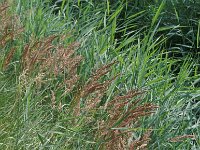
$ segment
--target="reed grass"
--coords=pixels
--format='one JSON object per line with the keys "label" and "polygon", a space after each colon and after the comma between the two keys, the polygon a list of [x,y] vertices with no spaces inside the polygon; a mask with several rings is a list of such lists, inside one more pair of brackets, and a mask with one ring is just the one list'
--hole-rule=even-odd
{"label": "reed grass", "polygon": [[[15,2],[17,6],[5,3],[0,6],[0,19],[2,28],[0,34],[1,47],[0,68],[0,110],[1,114],[0,121],[0,149],[114,149],[118,150],[129,149],[199,149],[198,106],[199,88],[195,85],[199,82],[198,65],[188,56],[178,60],[169,57],[170,52],[166,52],[165,45],[168,39],[165,35],[157,36],[160,29],[160,22],[159,18],[166,3],[162,2],[152,14],[151,26],[138,27],[138,23],[132,25],[125,21],[123,26],[117,22],[124,9],[129,8],[123,3],[117,3],[111,6],[108,0],[104,3],[73,1],[62,1],[60,9],[55,10],[55,4],[52,8],[50,2],[33,0],[29,5],[26,1]],[[143,16],[144,11],[128,16],[131,22]],[[172,68],[179,63],[178,74]],[[121,39],[117,39],[118,33],[122,34]],[[126,33],[131,29],[133,34]]]}

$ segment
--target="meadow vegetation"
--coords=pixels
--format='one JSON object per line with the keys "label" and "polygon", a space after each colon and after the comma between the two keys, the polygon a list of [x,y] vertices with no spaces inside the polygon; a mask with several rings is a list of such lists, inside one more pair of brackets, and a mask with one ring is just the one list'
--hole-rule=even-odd
{"label": "meadow vegetation", "polygon": [[152,1],[138,0],[131,2],[127,0],[105,0],[101,1],[89,0],[10,0],[6,1],[0,0],[0,126],[0,149],[10,150],[19,149],[69,149],[86,150],[90,149],[111,150],[171,149],[178,150],[200,149],[200,109],[199,92],[200,70],[199,66],[200,18],[200,2],[193,0],[186,1],[182,0],[156,0]]}

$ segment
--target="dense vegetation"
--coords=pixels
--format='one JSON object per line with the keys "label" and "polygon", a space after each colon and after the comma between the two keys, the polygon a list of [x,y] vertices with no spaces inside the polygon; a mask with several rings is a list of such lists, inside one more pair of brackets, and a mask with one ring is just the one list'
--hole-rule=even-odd
{"label": "dense vegetation", "polygon": [[0,0],[0,121],[0,149],[78,149],[82,150],[95,149],[117,150],[130,149],[174,149],[187,150],[200,148],[200,129],[199,125],[200,113],[199,89],[200,70],[199,66],[200,38],[200,2],[196,0],[153,0],[149,1],[143,0],[100,0],[10,0],[6,1]]}

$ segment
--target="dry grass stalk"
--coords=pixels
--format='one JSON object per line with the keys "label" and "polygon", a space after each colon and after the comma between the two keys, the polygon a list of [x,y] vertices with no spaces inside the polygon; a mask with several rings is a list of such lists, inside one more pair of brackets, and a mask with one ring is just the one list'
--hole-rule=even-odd
{"label": "dry grass stalk", "polygon": [[110,70],[111,66],[115,64],[117,62],[112,62],[112,63],[102,66],[101,68],[94,72],[87,82],[82,89],[80,94],[82,98],[83,97],[87,97],[90,94],[95,92],[100,91],[103,93],[107,88],[113,80],[115,80],[118,75],[109,80],[105,81],[102,83],[99,82],[99,79],[105,75],[109,72],[110,72]]}
{"label": "dry grass stalk", "polygon": [[[24,70],[28,70],[29,74],[31,74],[34,70],[34,74],[37,69],[37,74],[45,74],[46,79],[47,78],[52,78],[56,79],[57,77],[61,77],[62,81],[57,85],[57,89],[61,90],[65,89],[62,95],[62,97],[71,92],[76,85],[79,79],[79,77],[77,74],[77,67],[81,61],[83,56],[75,55],[75,48],[79,46],[79,43],[75,42],[68,45],[66,48],[61,45],[52,44],[54,40],[57,39],[59,40],[59,36],[55,35],[52,35],[42,40],[30,43],[24,46],[24,50],[22,56],[23,71]],[[54,109],[56,108],[60,110],[62,109],[62,104],[60,101],[59,106],[56,106],[55,97],[55,92],[51,90],[52,98],[52,108]],[[63,41],[58,41],[59,44]]]}
{"label": "dry grass stalk", "polygon": [[[68,72],[68,78],[72,77],[76,75],[76,66],[81,62],[82,58],[81,56],[74,56],[74,48],[78,45],[75,43],[70,44],[66,49],[62,46],[57,46],[52,44],[52,42],[59,36],[55,35],[51,36],[47,37],[43,40],[35,42],[31,45],[32,44],[27,44],[24,48],[24,53],[23,51],[22,58],[23,68],[29,70],[30,72],[38,67],[39,72],[44,72],[47,74],[52,74],[53,72],[54,76],[56,76],[64,74],[64,71],[67,70]],[[69,81],[69,85],[71,85],[70,80],[66,79],[65,82]]]}
{"label": "dry grass stalk", "polygon": [[182,135],[184,136],[179,136],[169,139],[170,142],[181,142],[187,139],[196,139],[195,135]]}
{"label": "dry grass stalk", "polygon": [[9,12],[9,8],[8,10],[9,6],[8,3],[2,3],[0,6],[0,23],[1,21],[0,28],[0,34],[4,37],[0,39],[3,40],[5,40],[5,38],[9,39],[10,37],[11,39],[15,36],[16,38],[16,35],[20,34],[20,33],[22,29],[20,25],[19,17],[14,15],[11,15]]}
{"label": "dry grass stalk", "polygon": [[61,88],[65,87],[65,90],[63,94],[62,93],[62,97],[69,93],[73,90],[76,85],[76,84],[78,81],[79,80],[79,76],[77,74],[73,76],[72,75],[71,79],[66,79],[63,81],[64,82],[59,84],[59,88]]}
{"label": "dry grass stalk", "polygon": [[3,3],[1,4],[0,5],[0,15],[1,15],[6,11],[9,6],[7,3]]}
{"label": "dry grass stalk", "polygon": [[23,70],[23,71],[19,76],[19,84],[24,91],[26,87],[27,87],[29,83],[28,77],[27,70]]}
{"label": "dry grass stalk", "polygon": [[0,6],[0,18],[1,22],[0,26],[1,28],[1,32],[5,27],[5,25],[6,27],[9,21],[8,20],[10,16],[8,17],[7,13],[9,6],[7,3],[1,3]]}
{"label": "dry grass stalk", "polygon": [[56,107],[56,99],[54,91],[51,90],[52,99],[51,97],[52,103],[52,109],[55,109]]}
{"label": "dry grass stalk", "polygon": [[149,131],[148,129],[146,133],[144,133],[144,134],[140,139],[132,141],[130,145],[130,150],[146,150],[149,142],[151,139],[150,140],[150,135],[152,131],[150,128]]}
{"label": "dry grass stalk", "polygon": [[[126,145],[124,145],[124,149],[125,147],[127,148],[128,139],[130,138],[130,134],[121,131],[121,135],[123,135],[120,139],[120,136],[115,134],[114,134],[112,130],[110,132],[109,128],[115,127],[124,127],[129,128],[127,127],[132,127],[138,123],[140,118],[146,116],[150,115],[150,114],[154,113],[154,110],[159,107],[158,106],[151,104],[146,104],[140,105],[136,107],[129,102],[129,104],[128,103],[127,101],[123,102],[120,101],[116,102],[116,100],[114,104],[112,101],[112,106],[110,109],[108,106],[108,111],[110,115],[110,119],[108,120],[106,125],[103,125],[104,138],[111,138],[111,141],[106,144],[106,148],[112,149],[116,149],[116,147],[119,142],[118,140],[120,140],[127,141],[122,143],[126,143]],[[136,149],[143,146],[147,145],[147,134],[145,134],[140,142],[137,144]],[[124,111],[125,104],[130,106],[128,107],[127,111]],[[131,98],[131,95],[127,95],[123,97],[127,97]],[[137,141],[133,141],[132,146],[133,148],[133,143]],[[139,101],[140,100],[137,100],[137,104]],[[120,123],[119,120],[122,120]],[[118,122],[118,124],[115,123]],[[120,99],[122,98],[121,96]],[[116,138],[118,139],[117,141]]]}
{"label": "dry grass stalk", "polygon": [[[0,47],[4,47],[8,44],[7,43],[12,41],[16,39],[15,38],[19,36],[23,30],[24,29],[20,27],[19,18],[17,16],[13,16],[8,13],[9,9],[8,11],[9,5],[6,3],[2,3],[0,7],[0,23],[1,21],[0,28]],[[8,66],[13,56],[16,49],[17,48],[11,47],[10,51],[5,58],[3,65],[3,69],[6,69]]]}
{"label": "dry grass stalk", "polygon": [[113,150],[125,150],[127,147],[127,143],[125,135],[124,136],[120,130],[112,130],[112,133],[111,131],[110,136],[111,140],[107,143],[106,144],[106,149]]}
{"label": "dry grass stalk", "polygon": [[[141,117],[148,116],[154,113],[155,109],[159,108],[158,107],[157,105],[149,104],[139,104],[140,100],[142,99],[138,99],[134,101],[131,101],[131,99],[139,95],[143,94],[143,91],[135,90],[133,90],[129,92],[128,91],[127,95],[114,97],[112,101],[110,101],[108,105],[106,110],[110,117],[106,122],[102,122],[100,126],[101,126],[99,130],[99,135],[105,139],[105,141],[109,139],[110,139],[104,146],[104,148],[113,150],[116,149],[116,150],[129,149],[132,147],[135,147],[135,149],[141,149],[146,147],[148,143],[150,134],[149,132],[145,134],[141,140],[136,140],[132,141],[131,145],[128,145],[128,141],[131,137],[131,136],[130,132],[117,130],[111,128],[131,128],[137,125],[138,125],[139,121]],[[125,111],[125,107],[126,105],[126,109]],[[121,143],[120,145],[118,144]]]}
{"label": "dry grass stalk", "polygon": [[[139,140],[135,140],[128,146],[128,140],[131,136],[130,132],[117,130],[111,128],[116,127],[122,128],[123,127],[128,128],[137,125],[141,117],[148,116],[152,114],[158,107],[157,105],[149,104],[138,104],[142,101],[139,98],[134,101],[130,100],[136,97],[142,95],[145,91],[133,90],[127,93],[126,95],[122,96],[115,96],[104,108],[110,117],[109,119],[105,121],[103,120],[99,121],[100,127],[96,133],[97,139],[102,138],[106,141],[108,140],[102,147],[106,149],[112,150],[119,150],[130,149],[132,145],[132,147],[136,147],[136,149],[145,149],[147,146],[149,140],[150,132],[148,132]],[[110,80],[105,81],[101,83],[100,81],[101,77],[105,75],[109,72],[111,67],[115,62],[104,66],[97,70],[80,90],[76,95],[73,101],[73,106],[72,106],[74,113],[75,117],[81,115],[81,111],[90,112],[90,110],[97,109],[101,106],[97,105],[100,103],[102,98],[109,86],[116,77],[115,77]],[[86,99],[85,106],[83,109],[80,106],[80,101],[81,97]],[[124,108],[128,106],[126,110]]]}
{"label": "dry grass stalk", "polygon": [[[132,102],[129,100],[136,96],[140,95],[144,92],[136,90],[132,90],[127,93],[127,95],[123,96],[117,96],[111,101],[109,103],[107,107],[108,111],[113,122],[110,121],[110,127],[112,126],[114,122],[118,120],[120,116],[125,118],[127,118],[123,120],[120,125],[123,127],[133,121],[135,121],[139,118],[143,116],[147,116],[153,113],[153,109],[154,110],[159,107],[157,105],[149,104],[145,104],[137,106],[137,105],[141,100],[142,99],[138,99]],[[126,105],[128,105],[127,111],[125,112],[123,112]]]}
{"label": "dry grass stalk", "polygon": [[85,85],[81,88],[80,87],[79,93],[76,94],[78,95],[72,102],[73,107],[75,107],[74,112],[74,114],[79,115],[80,115],[81,108],[80,107],[80,99],[86,99],[85,106],[82,110],[88,111],[92,109],[97,109],[98,104],[100,103],[101,99],[105,93],[112,81],[116,79],[118,75],[109,80],[103,81],[105,82],[100,82],[99,79],[105,75],[110,71],[111,66],[115,64],[117,62],[112,62],[112,63],[102,66],[100,69],[96,70],[88,80]]}
{"label": "dry grass stalk", "polygon": [[[61,90],[65,89],[62,95],[63,96],[64,96],[72,91],[79,79],[79,77],[77,74],[77,67],[81,61],[83,56],[75,55],[75,50],[79,45],[79,43],[75,42],[68,45],[66,48],[61,45],[59,45],[63,42],[57,40],[62,39],[63,41],[63,37],[61,38],[58,35],[54,35],[47,37],[46,38],[35,42],[34,41],[29,43],[24,46],[24,49],[21,60],[23,65],[22,66],[23,70],[28,70],[29,75],[30,73],[31,75],[34,70],[34,74],[44,74],[45,78],[52,78],[56,79],[57,77],[61,77],[62,81],[57,85],[57,89]],[[52,103],[52,108],[55,109],[55,108],[61,110],[62,108],[62,103],[60,102],[57,107],[56,105],[55,94],[57,94],[53,91],[51,91],[52,99],[51,97]],[[55,39],[59,44],[53,44],[53,43]]]}
{"label": "dry grass stalk", "polygon": [[12,48],[6,57],[3,64],[3,69],[6,69],[10,62],[13,56],[15,51],[16,51],[16,48]]}
{"label": "dry grass stalk", "polygon": [[16,29],[12,28],[14,29],[9,29],[5,28],[4,30],[5,31],[1,33],[2,35],[2,37],[0,39],[0,46],[3,47],[10,41],[16,40],[14,39],[18,36],[20,36],[20,35],[23,30],[23,28]]}
{"label": "dry grass stalk", "polygon": [[58,36],[54,36],[54,35],[49,37],[45,39],[43,40],[45,41],[37,41],[32,44],[32,46],[29,42],[24,48],[24,50],[22,56],[23,69],[26,69],[30,71],[30,72],[38,65],[42,66],[41,65],[42,62],[47,61],[51,59],[51,50],[55,47],[52,45],[52,41]]}
{"label": "dry grass stalk", "polygon": [[[135,140],[130,144],[128,144],[128,140],[131,136],[130,132],[113,129],[111,128],[131,128],[137,125],[141,117],[148,116],[154,113],[154,112],[158,107],[157,105],[149,104],[148,103],[144,104],[139,104],[142,99],[137,97],[143,94],[145,91],[133,90],[122,96],[116,96],[107,104],[103,108],[109,116],[109,119],[105,121],[103,120],[100,121],[98,120],[100,128],[98,130],[95,134],[97,139],[102,138],[107,142],[101,147],[110,150],[119,150],[130,149],[132,145],[132,147],[136,147],[136,149],[145,149],[147,146],[149,140],[150,132],[145,133],[143,137],[139,140]],[[103,96],[112,82],[116,79],[116,76],[110,80],[107,80],[103,82],[100,82],[101,77],[107,74],[111,70],[111,66],[117,62],[113,62],[100,68],[94,73],[92,75],[86,83],[76,94],[72,102],[71,108],[73,108],[73,116],[80,116],[82,111],[88,113],[92,110],[97,110],[102,106],[99,106]],[[85,103],[84,108],[81,108],[80,103],[81,103],[80,99],[85,99]],[[92,121],[91,117],[88,117],[88,122]],[[134,98],[138,98],[134,101],[132,99]]]}

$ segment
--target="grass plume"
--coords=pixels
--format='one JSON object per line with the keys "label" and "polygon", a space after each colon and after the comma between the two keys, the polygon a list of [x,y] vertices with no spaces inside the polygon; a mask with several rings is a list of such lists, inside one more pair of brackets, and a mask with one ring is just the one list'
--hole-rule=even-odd
{"label": "grass plume", "polygon": [[[162,11],[165,6],[164,2],[155,6],[148,2],[141,0],[138,4],[126,1],[114,3],[110,1],[103,3],[96,1],[86,2],[69,0],[62,3],[61,9],[56,10],[58,3],[53,6],[47,1],[32,0],[30,4],[28,1],[15,1],[16,6],[11,3],[1,3],[0,8],[0,68],[0,114],[0,137],[0,149],[82,149],[123,150],[158,149],[198,149],[199,143],[198,107],[199,89],[197,88],[199,80],[199,68],[186,57],[182,60],[176,60],[171,57],[172,53],[168,51],[166,44],[170,42],[165,34],[158,34],[169,31],[173,34],[178,27],[160,27],[162,21],[158,18],[163,15]],[[144,5],[141,12],[135,12],[139,5]],[[146,20],[153,19],[144,26],[142,22],[146,16]],[[192,35],[192,39],[199,35]],[[101,66],[94,70],[96,65]],[[152,14],[147,13],[152,10]],[[198,37],[196,41],[198,46]]]}

